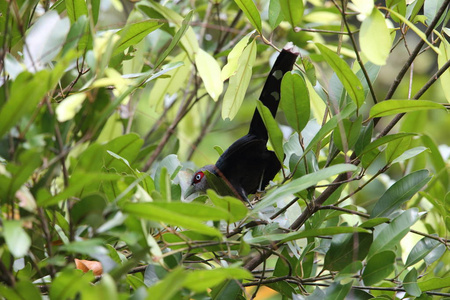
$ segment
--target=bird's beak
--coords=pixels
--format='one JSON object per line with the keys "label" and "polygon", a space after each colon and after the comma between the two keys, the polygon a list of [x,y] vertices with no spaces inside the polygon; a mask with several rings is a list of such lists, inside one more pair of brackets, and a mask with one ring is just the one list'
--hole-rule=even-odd
{"label": "bird's beak", "polygon": [[190,196],[196,192],[194,187],[193,185],[189,185],[189,186],[186,190],[184,194],[184,198],[186,199]]}

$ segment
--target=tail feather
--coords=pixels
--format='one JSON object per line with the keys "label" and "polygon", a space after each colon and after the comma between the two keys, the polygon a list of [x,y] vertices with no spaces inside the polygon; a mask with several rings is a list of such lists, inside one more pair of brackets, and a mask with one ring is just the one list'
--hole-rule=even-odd
{"label": "tail feather", "polygon": [[[299,54],[297,48],[290,43],[288,43],[278,56],[270,72],[265,83],[259,99],[267,107],[268,107],[274,117],[275,117],[278,108],[280,97],[281,81],[285,73],[291,71]],[[261,139],[268,140],[268,133],[263,121],[257,109],[256,108],[250,125],[249,133],[254,135]]]}

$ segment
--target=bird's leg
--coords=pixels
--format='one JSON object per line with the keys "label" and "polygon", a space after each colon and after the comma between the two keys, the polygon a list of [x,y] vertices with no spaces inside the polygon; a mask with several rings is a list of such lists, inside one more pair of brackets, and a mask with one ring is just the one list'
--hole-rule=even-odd
{"label": "bird's leg", "polygon": [[263,169],[263,171],[261,175],[260,180],[259,186],[257,192],[258,193],[262,193],[264,188],[262,185],[263,180],[265,171],[265,169]]}

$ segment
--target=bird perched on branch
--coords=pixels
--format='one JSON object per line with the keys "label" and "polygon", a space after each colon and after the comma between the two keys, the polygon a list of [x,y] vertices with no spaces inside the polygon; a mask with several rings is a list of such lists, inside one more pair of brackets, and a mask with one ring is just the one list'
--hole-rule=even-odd
{"label": "bird perched on branch", "polygon": [[[219,158],[215,165],[206,165],[195,172],[192,178],[191,184],[185,193],[185,197],[197,192],[204,192],[209,188],[214,188],[214,184],[211,182],[214,176],[221,178],[229,188],[230,194],[248,202],[247,195],[251,194],[264,189],[275,176],[281,168],[281,164],[274,152],[267,149],[268,133],[258,109],[256,108],[251,122],[248,134],[235,141]],[[275,118],[280,99],[280,93],[281,81],[285,73],[291,71],[299,53],[296,47],[289,43],[279,54],[268,76],[259,99],[270,111]]]}

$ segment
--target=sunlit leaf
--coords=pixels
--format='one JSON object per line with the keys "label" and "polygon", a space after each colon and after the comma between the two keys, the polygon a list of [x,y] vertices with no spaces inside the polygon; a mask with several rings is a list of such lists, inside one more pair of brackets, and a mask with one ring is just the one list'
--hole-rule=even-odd
{"label": "sunlit leaf", "polygon": [[390,32],[385,21],[385,17],[378,9],[374,8],[371,13],[368,17],[363,20],[361,27],[360,36],[360,40],[361,50],[369,60],[375,64],[380,65],[385,65],[390,53],[392,41],[391,43]]}
{"label": "sunlit leaf", "polygon": [[404,113],[421,110],[440,109],[446,110],[442,104],[431,101],[423,100],[385,100],[373,106],[370,111],[370,118],[376,118],[395,114]]}
{"label": "sunlit leaf", "polygon": [[31,239],[22,227],[22,221],[17,221],[3,220],[3,236],[8,247],[8,249],[15,258],[20,258],[26,255],[31,245]]}
{"label": "sunlit leaf", "polygon": [[346,90],[350,97],[355,103],[359,107],[363,104],[365,99],[363,86],[360,81],[350,68],[347,63],[343,60],[335,53],[326,47],[318,43],[315,44],[319,49],[323,57],[326,61],[332,68],[336,74]]}
{"label": "sunlit leaf", "polygon": [[130,24],[126,26],[117,32],[120,38],[116,45],[112,55],[117,55],[125,50],[129,47],[138,43],[150,33],[163,25],[151,20],[147,20],[141,22]]}
{"label": "sunlit leaf", "polygon": [[253,1],[251,0],[235,0],[236,3],[239,7],[244,13],[250,22],[257,31],[261,33],[262,29],[261,18],[257,9]]}
{"label": "sunlit leaf", "polygon": [[290,23],[293,28],[299,25],[303,16],[304,7],[303,5],[303,1],[291,0],[280,0],[281,12],[282,10],[285,20],[286,20]]}
{"label": "sunlit leaf", "polygon": [[280,105],[284,112],[287,120],[294,130],[300,133],[305,127],[309,120],[310,114],[310,105],[309,94],[304,80],[299,74],[287,72],[284,76],[281,83],[281,99]]}
{"label": "sunlit leaf", "polygon": [[244,98],[251,79],[252,71],[252,67],[254,63],[256,56],[256,42],[254,39],[243,51],[239,59],[238,64],[238,68],[235,75],[231,76],[230,79],[228,88],[224,96],[222,110],[222,118],[225,119],[229,118],[231,120],[235,117],[242,103]]}
{"label": "sunlit leaf", "polygon": [[223,82],[219,76],[217,76],[221,71],[220,67],[217,61],[209,54],[205,50],[199,49],[196,55],[195,61],[197,66],[198,72],[203,81],[206,90],[213,100],[217,101],[223,90]]}

